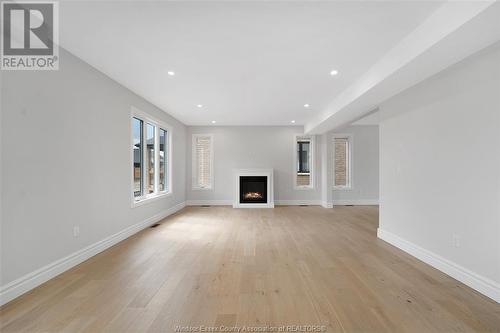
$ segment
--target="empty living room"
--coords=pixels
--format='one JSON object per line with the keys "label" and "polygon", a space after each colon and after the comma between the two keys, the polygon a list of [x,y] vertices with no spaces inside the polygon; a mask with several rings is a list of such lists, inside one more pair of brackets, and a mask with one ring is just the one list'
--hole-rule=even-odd
{"label": "empty living room", "polygon": [[146,1],[134,0],[0,1],[0,332],[232,333],[249,332],[361,333],[500,332],[500,1],[463,0],[459,1],[299,1]]}

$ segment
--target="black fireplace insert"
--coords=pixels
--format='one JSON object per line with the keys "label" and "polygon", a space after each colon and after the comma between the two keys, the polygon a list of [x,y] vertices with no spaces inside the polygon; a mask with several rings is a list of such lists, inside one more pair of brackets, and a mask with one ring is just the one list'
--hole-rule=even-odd
{"label": "black fireplace insert", "polygon": [[267,203],[267,176],[240,176],[240,203]]}

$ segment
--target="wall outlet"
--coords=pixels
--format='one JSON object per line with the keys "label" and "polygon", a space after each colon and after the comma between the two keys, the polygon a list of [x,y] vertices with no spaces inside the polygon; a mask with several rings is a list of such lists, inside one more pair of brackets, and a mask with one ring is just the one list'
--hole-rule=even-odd
{"label": "wall outlet", "polygon": [[78,236],[79,238],[80,230],[79,226],[74,226],[73,231],[73,235],[76,239]]}
{"label": "wall outlet", "polygon": [[452,238],[453,240],[453,245],[455,248],[459,248],[460,247],[460,243],[461,239],[460,235],[456,234],[453,234]]}

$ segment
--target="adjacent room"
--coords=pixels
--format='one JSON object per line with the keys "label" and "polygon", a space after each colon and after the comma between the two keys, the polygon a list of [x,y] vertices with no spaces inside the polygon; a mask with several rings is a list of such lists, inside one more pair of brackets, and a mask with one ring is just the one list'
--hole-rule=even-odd
{"label": "adjacent room", "polygon": [[500,1],[46,1],[1,1],[0,142],[0,332],[389,332],[500,332]]}

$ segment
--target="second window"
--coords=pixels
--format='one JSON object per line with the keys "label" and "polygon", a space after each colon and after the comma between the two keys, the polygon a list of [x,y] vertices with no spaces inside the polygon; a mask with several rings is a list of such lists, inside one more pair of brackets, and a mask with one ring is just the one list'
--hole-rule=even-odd
{"label": "second window", "polygon": [[313,137],[308,137],[296,136],[295,141],[295,188],[300,189],[306,189],[313,188],[313,160],[314,142]]}

